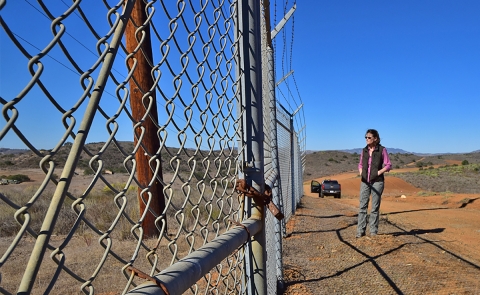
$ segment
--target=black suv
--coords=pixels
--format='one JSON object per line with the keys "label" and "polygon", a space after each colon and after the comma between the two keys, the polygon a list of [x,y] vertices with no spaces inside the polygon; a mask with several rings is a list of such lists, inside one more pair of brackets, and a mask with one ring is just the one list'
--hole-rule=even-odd
{"label": "black suv", "polygon": [[318,181],[314,180],[311,181],[311,193],[319,193],[319,197],[323,198],[326,195],[332,195],[336,198],[341,198],[341,185],[335,180],[327,180],[327,179],[321,182],[320,184]]}
{"label": "black suv", "polygon": [[322,181],[319,193],[319,196],[322,198],[327,195],[334,196],[334,198],[341,198],[341,187],[340,182],[339,184],[337,180],[333,180],[327,179],[323,181]]}

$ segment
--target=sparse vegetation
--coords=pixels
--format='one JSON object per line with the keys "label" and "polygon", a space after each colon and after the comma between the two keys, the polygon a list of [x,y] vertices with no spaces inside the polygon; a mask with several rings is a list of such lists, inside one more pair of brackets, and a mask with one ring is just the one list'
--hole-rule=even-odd
{"label": "sparse vegetation", "polygon": [[[394,175],[401,178],[415,186],[427,191],[434,191],[441,192],[450,191],[458,193],[480,193],[480,153],[421,156],[410,154],[390,153],[390,159],[394,168],[389,175]],[[358,166],[359,155],[355,153],[351,154],[345,152],[335,151],[318,151],[307,155],[305,171],[304,180],[314,179],[336,174],[356,171]],[[400,173],[395,171],[404,168],[412,168],[415,167],[419,168],[416,172]],[[336,155],[341,158],[348,157],[353,161],[339,161],[335,162]]]}
{"label": "sparse vegetation", "polygon": [[415,186],[425,190],[431,190],[439,192],[443,192],[448,191],[456,193],[480,193],[479,177],[478,172],[480,164],[469,164],[463,166],[453,165],[447,166],[449,165],[438,167],[440,168],[429,167],[429,169],[423,169],[416,172],[400,173],[395,173],[394,176],[401,178]]}
{"label": "sparse vegetation", "polygon": [[425,197],[437,195],[437,193],[429,191],[421,191],[417,193],[417,196],[421,197]]}
{"label": "sparse vegetation", "polygon": [[7,175],[9,176],[4,175],[0,176],[0,180],[1,179],[15,180],[19,182],[23,182],[30,181],[30,178],[26,175],[20,174],[16,174],[18,175]]}

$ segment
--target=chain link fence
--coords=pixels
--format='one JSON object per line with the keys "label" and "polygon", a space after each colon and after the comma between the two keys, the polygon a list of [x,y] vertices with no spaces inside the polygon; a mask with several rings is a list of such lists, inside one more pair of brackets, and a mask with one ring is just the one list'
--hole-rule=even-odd
{"label": "chain link fence", "polygon": [[[282,282],[282,240],[287,222],[303,194],[302,178],[305,154],[304,123],[292,111],[301,105],[294,102],[285,110],[276,97],[280,88],[275,82],[275,65],[270,37],[270,3],[266,1],[187,1],[93,0],[61,1],[0,0],[1,49],[0,94],[3,122],[0,126],[0,174],[6,177],[27,176],[21,184],[0,185],[0,293],[5,294],[139,294],[206,294],[277,294]],[[243,178],[262,194],[269,186],[272,190],[272,201],[286,216],[280,220],[266,210],[262,200],[250,198],[236,189],[236,181]],[[253,117],[248,100],[254,73],[262,80],[255,107],[263,110],[260,117]],[[265,290],[256,290],[255,263],[258,247],[268,254],[262,256]],[[250,163],[262,171],[261,180],[250,178]],[[248,57],[252,38],[261,40],[259,50]],[[262,148],[258,159],[251,160],[252,143]],[[250,132],[256,124],[263,126],[256,138]],[[258,246],[253,244],[261,234],[266,242]],[[257,68],[251,69],[252,59],[257,60]],[[15,154],[6,152],[13,148],[21,151]],[[260,220],[254,217],[259,206]]]}

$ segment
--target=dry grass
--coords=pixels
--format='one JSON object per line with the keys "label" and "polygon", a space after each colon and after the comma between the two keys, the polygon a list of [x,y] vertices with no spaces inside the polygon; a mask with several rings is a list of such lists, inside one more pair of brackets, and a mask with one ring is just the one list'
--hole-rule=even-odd
{"label": "dry grass", "polygon": [[[132,231],[134,225],[128,220],[137,221],[139,217],[137,198],[137,187],[130,187],[121,199],[115,198],[126,185],[122,182],[111,182],[115,190],[97,185],[81,203],[77,203],[81,190],[72,189],[78,193],[71,198],[66,198],[58,217],[51,241],[35,283],[33,294],[43,294],[54,274],[57,266],[50,256],[54,254],[54,249],[60,247],[61,251],[55,258],[65,257],[65,267],[78,277],[80,281],[63,271],[50,294],[71,294],[73,290],[80,290],[83,283],[95,274],[96,267],[101,263],[101,270],[94,281],[95,294],[101,294],[106,292],[121,293],[127,282],[127,278],[122,279],[122,267],[131,262],[139,269],[147,273],[151,272],[154,263],[154,273],[157,273],[226,230],[230,218],[234,219],[235,209],[239,207],[239,202],[235,198],[229,201],[219,199],[210,186],[204,186],[202,196],[198,190],[192,189],[187,199],[176,184],[169,197],[172,201],[166,212],[168,223],[167,233],[157,246],[157,240],[143,240],[140,247]],[[18,205],[12,208],[8,203],[0,200],[0,253],[5,254],[26,218],[20,215],[18,223],[13,217],[18,208],[28,203],[37,190],[39,186],[9,186],[9,192],[3,196]],[[1,267],[2,277],[0,286],[9,292],[14,293],[20,282],[35,241],[30,235],[25,234],[11,255]],[[31,219],[29,226],[33,232],[38,233],[50,202],[54,187],[49,186],[28,209]],[[83,218],[67,245],[62,245],[78,217],[78,213],[84,205],[85,210]],[[111,244],[110,254],[102,264],[102,258]],[[122,212],[119,208],[124,202],[126,207]],[[152,255],[147,255],[151,250],[156,248]],[[118,215],[118,223],[113,226]],[[193,187],[202,186],[196,183]],[[137,229],[136,234],[140,235]]]}

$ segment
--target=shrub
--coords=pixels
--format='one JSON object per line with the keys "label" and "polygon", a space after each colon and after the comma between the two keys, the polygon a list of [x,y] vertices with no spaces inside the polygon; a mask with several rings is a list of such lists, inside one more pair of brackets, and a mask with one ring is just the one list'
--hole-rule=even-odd
{"label": "shrub", "polygon": [[16,180],[20,182],[23,182],[30,181],[30,178],[26,175],[20,174],[16,174],[18,175],[11,175],[4,177],[7,179],[12,180]]}
{"label": "shrub", "polygon": [[463,160],[462,163],[462,165],[468,165],[469,163],[467,160]]}
{"label": "shrub", "polygon": [[427,191],[421,191],[417,193],[417,196],[421,197],[425,197],[437,195],[436,194],[435,192]]}
{"label": "shrub", "polygon": [[93,175],[95,173],[92,169],[88,168],[83,171],[83,175]]}

